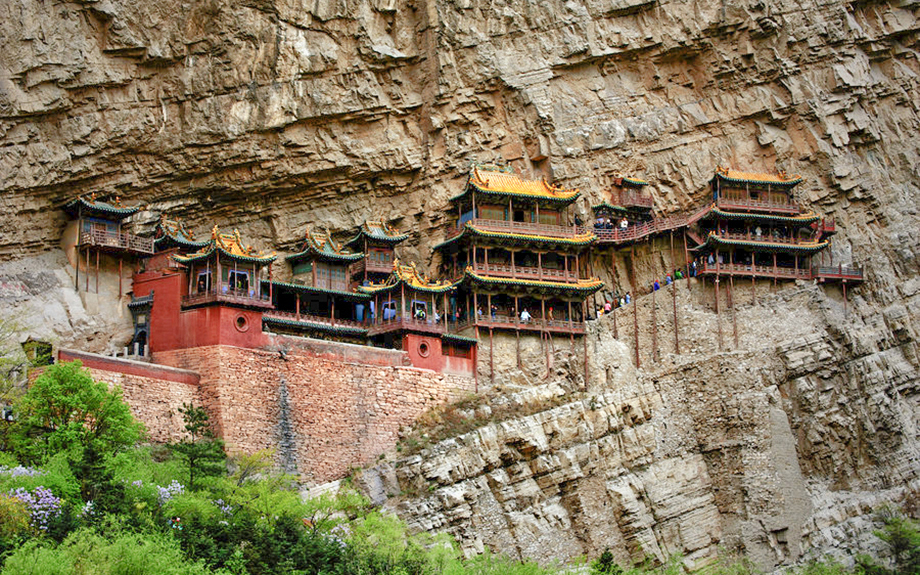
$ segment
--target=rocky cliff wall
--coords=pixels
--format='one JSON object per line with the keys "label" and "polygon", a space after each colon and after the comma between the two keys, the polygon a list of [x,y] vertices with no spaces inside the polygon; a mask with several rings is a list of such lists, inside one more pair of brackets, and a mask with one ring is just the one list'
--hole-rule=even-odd
{"label": "rocky cliff wall", "polygon": [[[746,0],[740,2],[611,0],[346,2],[342,0],[81,1],[52,3],[24,0],[0,5],[0,209],[0,311],[20,318],[29,333],[93,351],[120,348],[130,331],[105,275],[101,294],[74,293],[71,269],[58,246],[65,223],[61,205],[79,193],[111,194],[146,206],[135,218],[138,230],[149,230],[160,213],[181,217],[202,234],[214,224],[240,228],[258,246],[290,250],[310,225],[342,231],[369,217],[388,219],[412,235],[400,255],[423,262],[451,219],[445,210],[471,161],[504,159],[528,175],[544,175],[584,191],[583,216],[617,172],[646,177],[659,212],[672,213],[705,202],[706,182],[717,164],[753,171],[784,169],[807,177],[796,193],[802,203],[837,219],[834,261],[862,261],[869,281],[853,293],[846,322],[837,291],[813,291],[736,313],[759,327],[740,330],[738,348],[727,326],[723,353],[714,342],[715,317],[703,312],[686,319],[707,329],[687,336],[687,357],[653,362],[646,343],[639,373],[630,367],[629,331],[612,344],[608,319],[602,322],[590,380],[607,382],[592,411],[590,399],[488,432],[516,437],[504,458],[484,455],[509,442],[469,437],[473,462],[447,478],[422,461],[407,463],[402,482],[433,481],[439,500],[424,497],[402,511],[420,526],[453,530],[468,542],[544,557],[556,542],[561,557],[613,545],[621,553],[685,551],[692,560],[707,558],[719,544],[740,545],[765,565],[789,560],[805,549],[826,550],[865,533],[868,508],[916,482],[920,160],[916,1]],[[638,262],[636,284],[646,286],[665,260],[651,251]]]}
{"label": "rocky cliff wall", "polygon": [[[589,337],[591,386],[583,393],[580,359],[567,358],[569,348],[560,348],[550,380],[500,399],[538,407],[551,397],[558,407],[499,422],[484,421],[480,429],[434,445],[415,456],[398,458],[363,473],[365,491],[421,530],[450,532],[460,539],[469,553],[488,547],[544,561],[597,555],[609,546],[623,563],[682,554],[687,567],[700,568],[725,551],[743,553],[764,569],[830,553],[851,561],[856,552],[869,550],[875,508],[915,498],[920,485],[920,462],[918,349],[914,341],[899,342],[877,313],[844,312],[842,296],[813,285],[791,286],[738,305],[739,347],[734,347],[731,316],[722,311],[725,352],[717,349],[718,318],[712,308],[713,289],[679,280],[677,287],[682,354],[676,354],[668,332],[674,318],[657,310],[660,356],[653,358],[649,344],[652,328],[651,295],[619,311],[620,339],[613,339],[613,316],[592,324]],[[643,370],[633,368],[633,310],[637,310]],[[670,287],[656,294],[671,296]],[[908,303],[916,310],[916,295]]]}

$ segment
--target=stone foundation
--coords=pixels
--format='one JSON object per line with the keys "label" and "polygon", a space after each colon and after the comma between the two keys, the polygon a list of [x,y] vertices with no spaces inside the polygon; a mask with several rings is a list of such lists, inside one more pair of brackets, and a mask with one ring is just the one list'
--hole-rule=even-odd
{"label": "stone foundation", "polygon": [[250,453],[265,449],[275,449],[277,464],[309,481],[322,482],[340,478],[353,468],[371,463],[381,454],[395,446],[401,428],[410,425],[425,410],[474,390],[474,379],[403,366],[405,353],[370,349],[368,362],[357,362],[354,346],[325,342],[315,345],[278,339],[278,349],[253,350],[226,346],[212,346],[157,353],[154,365],[65,350],[59,353],[60,360],[80,359],[96,379],[121,386],[134,414],[147,425],[152,440],[162,442],[179,438],[183,425],[176,409],[184,403],[201,403],[209,412],[217,430],[231,451]]}

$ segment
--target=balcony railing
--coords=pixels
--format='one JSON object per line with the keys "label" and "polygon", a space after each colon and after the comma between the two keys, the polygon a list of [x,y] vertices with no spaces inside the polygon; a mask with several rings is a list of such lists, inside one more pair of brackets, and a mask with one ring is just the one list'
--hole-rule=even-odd
{"label": "balcony railing", "polygon": [[518,315],[498,314],[493,315],[489,314],[483,314],[476,319],[476,325],[483,327],[489,327],[503,329],[514,329],[581,334],[585,333],[585,324],[581,320],[547,319],[533,318],[527,321],[521,321]]}
{"label": "balcony railing", "polygon": [[812,273],[810,269],[806,268],[795,269],[794,267],[753,265],[749,264],[741,264],[711,263],[705,262],[699,269],[698,274],[709,274],[718,275],[720,274],[731,275],[753,276],[758,277],[794,279],[812,279]]}
{"label": "balcony railing", "polygon": [[861,267],[845,266],[840,265],[836,266],[816,266],[812,268],[812,273],[813,277],[823,280],[833,280],[837,279],[844,280],[862,281],[864,278],[864,272]]}
{"label": "balcony railing", "polygon": [[803,240],[796,237],[787,237],[775,236],[764,234],[758,235],[754,233],[725,233],[727,232],[717,233],[713,232],[711,235],[724,240],[733,240],[755,242],[760,242],[774,244],[781,244],[794,246],[805,244],[815,244],[816,242],[812,239]]}
{"label": "balcony railing", "polygon": [[[482,230],[503,233],[511,233],[546,236],[556,238],[571,239],[584,232],[584,229],[576,226],[567,226],[519,222],[504,220],[495,220],[480,218],[475,218],[470,221],[472,225]],[[449,237],[453,237],[462,233],[462,225],[450,233]]]}
{"label": "balcony railing", "polygon": [[344,327],[365,329],[369,326],[364,322],[357,321],[302,313],[299,314],[291,312],[275,310],[268,310],[263,313],[263,317],[274,318],[292,321],[303,322],[325,325],[332,327]]}
{"label": "balcony railing", "polygon": [[351,276],[362,274],[366,269],[368,272],[389,273],[393,271],[393,258],[386,260],[371,260],[363,259],[356,262],[350,266],[349,271]]}
{"label": "balcony railing", "polygon": [[780,202],[765,200],[752,199],[748,197],[729,197],[721,195],[716,202],[719,208],[742,209],[787,213],[796,214],[801,211],[798,205],[790,202]]}
{"label": "balcony railing", "polygon": [[432,317],[423,319],[413,317],[410,313],[398,314],[387,319],[378,321],[368,327],[370,335],[408,329],[430,333],[435,333],[440,334],[448,331],[443,317],[436,323]]}
{"label": "balcony railing", "polygon": [[183,307],[190,307],[217,302],[252,307],[267,308],[271,308],[272,304],[268,297],[268,293],[264,292],[260,297],[254,289],[247,290],[233,289],[227,284],[222,284],[219,290],[209,290],[195,293],[182,297],[182,303]]}
{"label": "balcony railing", "polygon": [[599,243],[624,243],[641,239],[648,236],[666,231],[677,229],[688,225],[689,218],[682,216],[673,216],[669,217],[657,218],[624,228],[604,229],[599,228],[594,230],[598,238]]}
{"label": "balcony railing", "polygon": [[496,264],[491,262],[487,265],[482,262],[478,262],[472,267],[475,272],[493,276],[506,277],[515,279],[542,280],[556,281],[570,283],[577,283],[579,279],[578,275],[575,271],[562,269],[557,269],[522,266],[515,266],[513,267],[509,264]]}
{"label": "balcony railing", "polygon": [[98,230],[80,232],[80,246],[92,246],[145,253],[150,254],[154,253],[154,246],[153,239],[138,236],[126,233],[110,232]]}
{"label": "balcony railing", "polygon": [[634,207],[653,208],[653,199],[650,197],[634,191],[626,190],[622,190],[617,193],[612,193],[612,199],[617,203],[615,204],[624,207]]}

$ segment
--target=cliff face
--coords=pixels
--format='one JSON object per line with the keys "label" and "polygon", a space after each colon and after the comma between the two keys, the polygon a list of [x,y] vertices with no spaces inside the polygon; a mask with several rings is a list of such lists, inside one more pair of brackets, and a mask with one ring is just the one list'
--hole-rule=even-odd
{"label": "cliff face", "polygon": [[[162,211],[204,233],[213,225],[238,228],[258,247],[291,249],[311,225],[339,232],[369,218],[385,218],[413,235],[400,255],[423,262],[450,220],[447,199],[461,189],[470,161],[507,160],[528,175],[545,175],[584,192],[583,216],[618,172],[645,177],[660,213],[689,209],[706,200],[706,182],[717,164],[753,171],[785,170],[806,177],[796,194],[802,203],[837,219],[834,261],[858,260],[867,266],[868,282],[851,295],[850,318],[842,318],[839,292],[816,292],[749,307],[754,327],[740,329],[741,346],[729,355],[715,353],[711,315],[689,298],[682,309],[710,327],[688,337],[687,357],[649,363],[641,374],[617,376],[631,360],[626,348],[611,341],[606,319],[590,366],[593,381],[610,382],[598,397],[500,428],[527,452],[452,473],[450,478],[407,464],[441,489],[469,484],[462,503],[440,502],[425,527],[449,528],[468,539],[527,554],[568,556],[626,542],[617,548],[708,557],[719,544],[739,544],[765,564],[787,561],[811,545],[823,550],[857,532],[871,505],[917,479],[917,327],[920,314],[920,123],[919,2],[816,0],[717,2],[412,0],[325,0],[81,1],[53,3],[24,0],[0,5],[0,205],[6,217],[0,229],[0,313],[17,315],[32,334],[96,352],[123,345],[130,327],[111,274],[103,276],[99,294],[74,293],[72,271],[59,247],[65,219],[60,206],[76,195],[94,192],[149,206],[135,217],[139,230],[149,230]],[[640,284],[659,273],[666,260],[650,250],[638,264]],[[465,439],[480,454],[507,440]],[[406,516],[423,517],[426,508],[408,506]]]}
{"label": "cliff face", "polygon": [[741,552],[763,569],[829,553],[845,560],[872,549],[873,511],[882,505],[914,499],[920,484],[917,386],[920,382],[916,344],[889,338],[889,327],[877,317],[844,316],[842,295],[810,284],[761,295],[757,305],[740,304],[750,286],[736,290],[738,345],[734,346],[731,313],[722,312],[726,351],[716,351],[718,318],[712,308],[713,291],[692,280],[675,283],[683,355],[673,354],[673,286],[658,292],[656,315],[661,356],[657,361],[643,353],[644,370],[634,370],[631,343],[634,308],[638,309],[641,340],[649,347],[652,300],[648,295],[618,312],[620,340],[612,338],[612,316],[592,325],[589,337],[589,391],[584,393],[579,359],[571,359],[567,347],[557,353],[557,369],[549,382],[512,393],[501,400],[527,407],[562,402],[561,406],[497,422],[364,472],[360,482],[374,500],[389,507],[420,530],[452,532],[471,554],[487,547],[543,561],[598,555],[609,546],[624,565],[650,556],[661,561],[680,553],[689,568],[699,568],[726,551]]}

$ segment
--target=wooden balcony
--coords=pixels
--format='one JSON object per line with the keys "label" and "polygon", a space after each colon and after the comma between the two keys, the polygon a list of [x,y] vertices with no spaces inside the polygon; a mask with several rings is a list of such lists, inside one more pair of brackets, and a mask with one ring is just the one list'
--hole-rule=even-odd
{"label": "wooden balcony", "polygon": [[263,293],[261,299],[257,294],[255,290],[241,290],[231,289],[228,284],[223,284],[219,290],[211,290],[195,293],[182,297],[181,303],[183,308],[188,308],[215,303],[220,303],[239,306],[269,309],[273,307],[271,301],[269,301],[267,292]]}
{"label": "wooden balcony", "polygon": [[[469,222],[475,227],[482,230],[500,233],[535,235],[566,239],[572,239],[586,231],[577,226],[566,226],[519,222],[504,220],[495,220],[479,218],[474,218]],[[448,238],[454,237],[462,232],[464,226],[460,226],[449,234]]]}
{"label": "wooden balcony", "polygon": [[569,283],[577,283],[579,280],[578,274],[573,271],[567,271],[563,269],[540,268],[536,267],[518,266],[513,267],[509,264],[499,264],[478,262],[472,267],[475,273],[496,277],[504,277],[512,279],[517,279],[543,281],[551,281]]}
{"label": "wooden balcony", "polygon": [[690,218],[682,216],[673,216],[671,217],[656,218],[649,221],[623,228],[606,229],[598,228],[594,230],[600,244],[619,244],[633,242],[660,233],[685,227],[690,223]]}
{"label": "wooden balcony", "polygon": [[797,269],[789,267],[777,266],[768,266],[745,264],[735,264],[715,263],[711,264],[707,262],[702,265],[698,271],[698,275],[729,275],[736,276],[787,279],[800,279],[807,280],[812,278],[812,271],[808,268],[801,268]]}
{"label": "wooden balcony", "polygon": [[864,281],[864,272],[861,267],[845,266],[839,265],[837,266],[816,266],[812,268],[812,276],[822,282],[836,281],[859,282]]}
{"label": "wooden balcony", "polygon": [[80,233],[80,246],[91,246],[99,248],[105,251],[122,252],[132,252],[146,254],[154,254],[154,244],[153,239],[138,236],[126,233],[115,233],[98,230],[86,231]]}
{"label": "wooden balcony", "polygon": [[754,233],[713,233],[714,236],[723,240],[728,240],[754,242],[760,242],[766,244],[779,244],[793,246],[816,243],[814,239],[803,240],[796,237],[785,237],[773,236],[765,234],[758,235]]}
{"label": "wooden balcony", "polygon": [[628,190],[622,190],[617,193],[613,191],[611,199],[614,200],[615,205],[618,205],[622,207],[635,207],[651,209],[653,206],[653,199],[650,197],[634,191]]}
{"label": "wooden balcony", "polygon": [[505,329],[529,331],[537,331],[570,334],[585,334],[585,323],[579,320],[549,319],[543,320],[535,317],[526,322],[521,322],[519,316],[500,314],[484,314],[477,318],[475,324],[481,328]]}
{"label": "wooden balcony", "polygon": [[790,202],[778,202],[763,200],[752,199],[748,197],[730,197],[720,196],[716,202],[718,207],[733,210],[760,211],[764,212],[788,214],[797,214],[801,211],[798,205]]}
{"label": "wooden balcony", "polygon": [[369,260],[365,258],[356,262],[349,267],[349,274],[352,276],[363,274],[365,270],[369,273],[382,273],[387,274],[393,271],[393,259],[382,261]]}
{"label": "wooden balcony", "polygon": [[366,330],[368,326],[367,323],[350,320],[300,313],[302,314],[271,309],[264,312],[262,317],[272,318],[289,321],[302,322],[322,325],[332,327],[341,327]]}
{"label": "wooden balcony", "polygon": [[396,331],[412,331],[435,334],[442,334],[448,331],[443,317],[439,322],[435,323],[432,318],[420,319],[414,318],[408,313],[402,315],[398,314],[394,317],[386,320],[382,320],[368,326],[369,335],[374,335]]}

